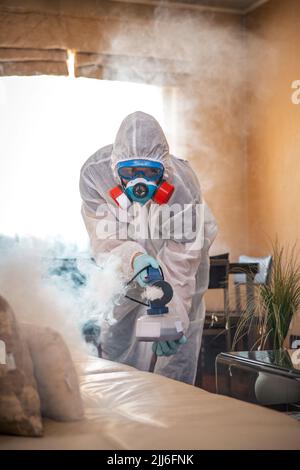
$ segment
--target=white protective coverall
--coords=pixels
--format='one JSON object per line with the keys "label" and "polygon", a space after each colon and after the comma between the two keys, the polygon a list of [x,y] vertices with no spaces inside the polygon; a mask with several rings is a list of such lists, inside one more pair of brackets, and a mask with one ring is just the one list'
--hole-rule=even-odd
{"label": "white protective coverall", "polygon": [[[123,274],[128,280],[133,276],[132,259],[137,252],[147,253],[158,261],[163,270],[165,278],[173,287],[174,295],[168,306],[170,311],[181,318],[188,343],[180,345],[176,355],[157,358],[155,372],[193,385],[195,378],[205,315],[204,294],[208,287],[209,275],[209,248],[217,233],[217,225],[211,212],[202,199],[200,187],[196,176],[188,162],[170,155],[167,141],[159,124],[153,117],[141,112],[137,112],[130,115],[123,121],[113,144],[100,149],[86,161],[81,170],[80,189],[82,200],[82,214],[90,239],[92,251],[96,261],[99,265],[104,252],[120,257]],[[120,183],[115,169],[118,162],[131,159],[146,159],[160,161],[165,169],[164,178],[176,187],[167,205],[179,204],[183,207],[200,204],[203,209],[203,245],[199,248],[190,249],[193,242],[183,234],[178,240],[171,231],[168,239],[132,238],[127,234],[127,238],[119,239],[113,229],[108,233],[101,229],[110,221],[114,222],[118,230],[122,230],[127,223],[117,217],[113,209],[116,205],[109,194],[109,190]],[[124,302],[114,308],[114,317],[117,321],[112,325],[105,319],[101,325],[101,344],[103,357],[111,360],[128,364],[147,371],[152,357],[152,343],[137,341],[135,337],[135,322],[145,311],[145,307],[124,298]],[[142,290],[137,287],[129,294],[138,298]],[[162,208],[151,200],[145,205]],[[107,209],[105,215],[97,209],[99,205]],[[144,224],[150,222],[146,218]]]}

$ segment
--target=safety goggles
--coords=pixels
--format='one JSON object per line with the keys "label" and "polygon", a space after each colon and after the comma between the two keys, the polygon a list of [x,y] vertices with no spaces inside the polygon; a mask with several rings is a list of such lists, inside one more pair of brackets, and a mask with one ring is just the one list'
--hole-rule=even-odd
{"label": "safety goggles", "polygon": [[138,160],[129,160],[118,163],[117,168],[118,173],[120,178],[126,180],[130,180],[134,179],[138,177],[143,177],[150,181],[157,181],[161,179],[163,175],[164,171],[164,166],[159,162],[154,161],[137,159]]}

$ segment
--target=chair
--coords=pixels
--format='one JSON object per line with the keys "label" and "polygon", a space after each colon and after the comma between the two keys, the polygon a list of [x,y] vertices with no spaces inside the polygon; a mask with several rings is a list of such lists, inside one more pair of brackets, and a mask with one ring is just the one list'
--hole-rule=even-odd
{"label": "chair", "polygon": [[230,320],[229,303],[228,284],[229,272],[229,253],[213,256],[210,257],[210,265],[209,284],[208,289],[223,289],[223,311],[215,311],[207,312],[207,315],[211,315],[211,322],[210,327],[212,328],[218,320],[217,314],[222,315],[225,321],[224,327],[220,328],[225,332],[226,338],[226,344],[228,351],[230,350],[231,342]]}
{"label": "chair", "polygon": [[206,315],[200,352],[199,354],[197,372],[195,385],[215,393],[215,361],[216,357],[219,353],[230,349],[231,340],[230,336],[228,293],[229,259],[229,253],[219,255],[210,257],[210,263],[209,284],[208,289],[223,289],[223,309],[216,311],[206,311]]}

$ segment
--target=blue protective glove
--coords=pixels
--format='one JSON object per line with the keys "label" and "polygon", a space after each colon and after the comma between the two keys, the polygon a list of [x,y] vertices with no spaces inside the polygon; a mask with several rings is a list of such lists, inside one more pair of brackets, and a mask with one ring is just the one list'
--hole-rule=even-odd
{"label": "blue protective glove", "polygon": [[[157,261],[152,257],[147,254],[142,254],[135,257],[133,263],[134,275],[144,268],[147,268],[150,264],[154,269],[159,269],[159,265]],[[146,269],[140,273],[135,279],[141,287],[145,287],[147,285],[146,281],[147,271]]]}
{"label": "blue protective glove", "polygon": [[158,356],[168,356],[176,354],[178,349],[181,344],[185,344],[187,341],[187,337],[183,335],[179,340],[171,341],[162,341],[154,342],[152,346],[152,351]]}

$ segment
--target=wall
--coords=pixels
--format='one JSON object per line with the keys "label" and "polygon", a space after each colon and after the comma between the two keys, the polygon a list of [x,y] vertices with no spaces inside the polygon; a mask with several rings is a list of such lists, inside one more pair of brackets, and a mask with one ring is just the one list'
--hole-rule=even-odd
{"label": "wall", "polygon": [[[205,114],[205,127],[201,121],[201,129],[197,129],[197,119],[191,123],[194,134],[192,143],[185,154],[196,172],[199,179],[204,197],[216,217],[219,229],[218,235],[211,249],[211,254],[217,254],[229,252],[231,261],[237,260],[238,256],[248,251],[248,221],[247,198],[247,169],[243,130],[235,132],[226,129],[224,122],[226,115],[219,112],[215,116],[213,111]],[[201,103],[198,107],[198,114],[202,115]],[[201,138],[205,138],[204,143]]]}
{"label": "wall", "polygon": [[[246,26],[250,31],[263,36],[273,49],[273,54],[270,54],[269,59],[259,64],[260,73],[253,77],[253,82],[258,83],[261,78],[267,79],[268,87],[265,95],[258,98],[253,96],[250,105],[252,128],[247,140],[248,166],[249,224],[249,252],[253,255],[264,255],[270,251],[270,242],[277,236],[281,244],[294,244],[300,236],[300,105],[293,104],[291,100],[292,92],[291,85],[293,81],[300,80],[300,0],[273,0],[246,17]],[[276,64],[275,70],[272,63],[275,59]]]}
{"label": "wall", "polygon": [[245,142],[245,131],[243,119],[244,108],[243,102],[246,79],[242,63],[245,52],[245,47],[241,19],[238,15],[219,14],[214,18],[205,48],[210,49],[211,61],[204,57],[203,50],[198,46],[199,58],[195,58],[195,62],[199,61],[198,70],[198,78],[195,83],[187,81],[180,90],[179,103],[178,129],[185,129],[181,136],[182,145],[179,154],[188,159],[198,176],[205,199],[211,208],[217,220],[219,228],[218,236],[211,249],[212,254],[230,252],[230,260],[236,260],[241,253],[247,252],[248,246],[247,174],[247,166]]}

